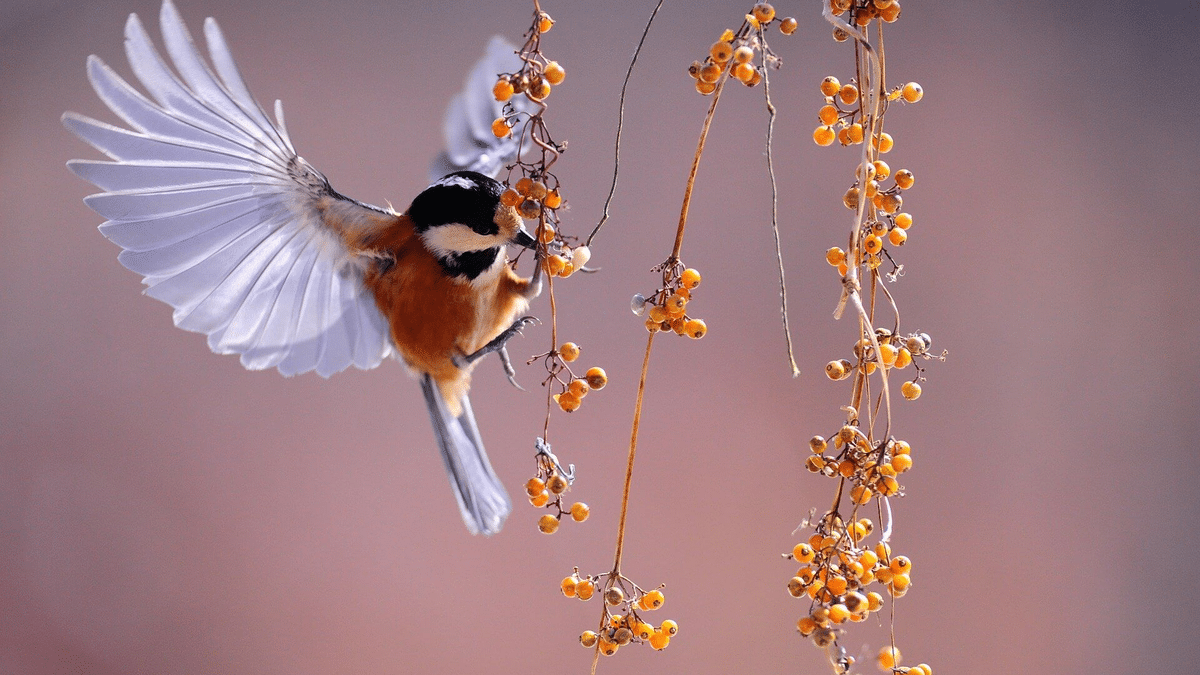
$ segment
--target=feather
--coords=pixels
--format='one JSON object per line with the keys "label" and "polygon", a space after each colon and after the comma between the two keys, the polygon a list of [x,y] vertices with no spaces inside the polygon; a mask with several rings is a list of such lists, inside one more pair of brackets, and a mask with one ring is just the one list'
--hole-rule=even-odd
{"label": "feather", "polygon": [[210,18],[203,27],[213,68],[206,63],[174,4],[165,0],[159,15],[168,62],[158,51],[135,14],[125,24],[125,47],[132,71],[149,96],[138,91],[95,56],[88,58],[88,76],[99,97],[129,128],[122,128],[72,113],[63,115],[63,125],[113,161],[72,160],[68,168],[103,191],[84,200],[106,220],[100,232],[123,248],[119,262],[143,276],[147,294],[173,306],[176,326],[208,335],[209,347],[219,353],[240,353],[247,368],[277,367],[286,375],[316,370],[325,377],[353,365],[371,369],[393,352],[387,322],[363,285],[362,266],[340,236],[350,222],[362,237],[391,225],[394,215],[340,196],[329,188],[323,176],[299,159],[284,127],[281,103],[276,102],[276,122],[271,121],[249,92],[218,26]]}

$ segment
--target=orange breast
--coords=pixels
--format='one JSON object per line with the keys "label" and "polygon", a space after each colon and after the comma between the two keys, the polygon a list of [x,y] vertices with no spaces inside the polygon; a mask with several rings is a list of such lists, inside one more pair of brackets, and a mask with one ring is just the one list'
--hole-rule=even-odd
{"label": "orange breast", "polygon": [[456,415],[459,400],[469,387],[470,367],[459,369],[451,359],[475,352],[511,325],[518,312],[524,311],[528,304],[523,293],[529,282],[521,279],[506,264],[484,273],[473,282],[447,276],[436,258],[426,249],[406,218],[400,218],[386,239],[395,262],[382,275],[376,270],[368,273],[364,281],[390,324],[393,341],[402,358],[414,370],[432,375]]}

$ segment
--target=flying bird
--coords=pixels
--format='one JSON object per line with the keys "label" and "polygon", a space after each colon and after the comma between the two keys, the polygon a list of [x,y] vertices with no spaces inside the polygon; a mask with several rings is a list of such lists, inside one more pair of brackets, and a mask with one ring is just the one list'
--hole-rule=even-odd
{"label": "flying bird", "polygon": [[89,80],[102,101],[125,123],[123,128],[70,112],[61,117],[65,127],[106,155],[109,161],[71,160],[68,168],[103,191],[83,200],[106,220],[99,231],[123,249],[117,260],[144,278],[145,293],[172,306],[175,326],[207,335],[209,347],[218,354],[238,354],[246,369],[277,369],[286,376],[313,371],[325,378],[350,366],[369,370],[390,357],[403,361],[420,382],[438,445],[465,523],[472,533],[496,533],[512,506],[486,455],[468,396],[472,369],[483,356],[496,352],[513,380],[504,344],[534,319],[522,315],[540,291],[540,263],[530,278],[520,278],[508,263],[507,245],[537,249],[516,210],[499,202],[503,186],[493,177],[517,156],[517,141],[496,138],[489,126],[502,110],[489,92],[498,72],[515,72],[521,65],[511,46],[495,37],[445,117],[446,150],[431,164],[438,177],[403,212],[369,205],[342,195],[293,148],[278,100],[272,120],[250,94],[216,21],[207,18],[203,28],[212,67],[206,63],[172,1],[165,0],[159,13],[163,39],[174,72],[155,47],[138,17],[131,14],[125,26],[125,49],[132,71],[149,96],[140,93],[94,55],[86,61]]}

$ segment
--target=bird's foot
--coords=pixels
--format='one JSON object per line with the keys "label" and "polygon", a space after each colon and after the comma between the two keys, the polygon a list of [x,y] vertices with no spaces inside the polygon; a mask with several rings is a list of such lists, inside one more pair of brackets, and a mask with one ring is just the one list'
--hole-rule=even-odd
{"label": "bird's foot", "polygon": [[[521,333],[525,326],[542,323],[534,316],[525,316],[517,319],[512,325],[474,353],[464,356],[455,358],[455,364],[461,368],[471,364],[490,353],[502,351],[509,340]],[[507,362],[507,355],[503,354],[501,358]],[[511,363],[506,368],[506,372],[511,371]]]}

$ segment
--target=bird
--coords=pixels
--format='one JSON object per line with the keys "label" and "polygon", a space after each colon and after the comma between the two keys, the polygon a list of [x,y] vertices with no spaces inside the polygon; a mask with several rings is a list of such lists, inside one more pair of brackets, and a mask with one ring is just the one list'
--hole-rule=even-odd
{"label": "bird", "polygon": [[[107,156],[107,160],[70,160],[69,169],[102,190],[83,201],[104,218],[100,233],[122,248],[119,263],[142,276],[146,294],[172,306],[175,326],[207,335],[208,346],[217,354],[237,354],[247,370],[276,369],[285,376],[314,371],[325,378],[350,366],[371,370],[387,359],[400,359],[419,382],[440,452],[467,530],[489,535],[499,531],[512,505],[486,454],[468,395],[472,371],[482,357],[497,352],[510,382],[516,384],[504,344],[537,319],[523,314],[542,288],[537,246],[516,210],[500,202],[504,186],[493,177],[518,153],[516,140],[496,138],[488,129],[500,110],[489,91],[497,73],[520,68],[515,49],[495,37],[445,116],[446,149],[430,166],[439,176],[401,212],[360,202],[336,192],[324,175],[299,156],[286,129],[281,102],[276,101],[273,121],[250,94],[216,20],[207,18],[203,29],[212,68],[205,61],[172,0],[164,0],[159,16],[166,51],[175,70],[162,58],[135,13],[125,24],[125,49],[132,71],[149,95],[143,95],[94,55],[87,60],[88,77],[98,96],[127,126],[116,126],[68,111],[61,117],[66,128]],[[507,258],[508,244],[536,251],[532,277],[520,278]]]}

